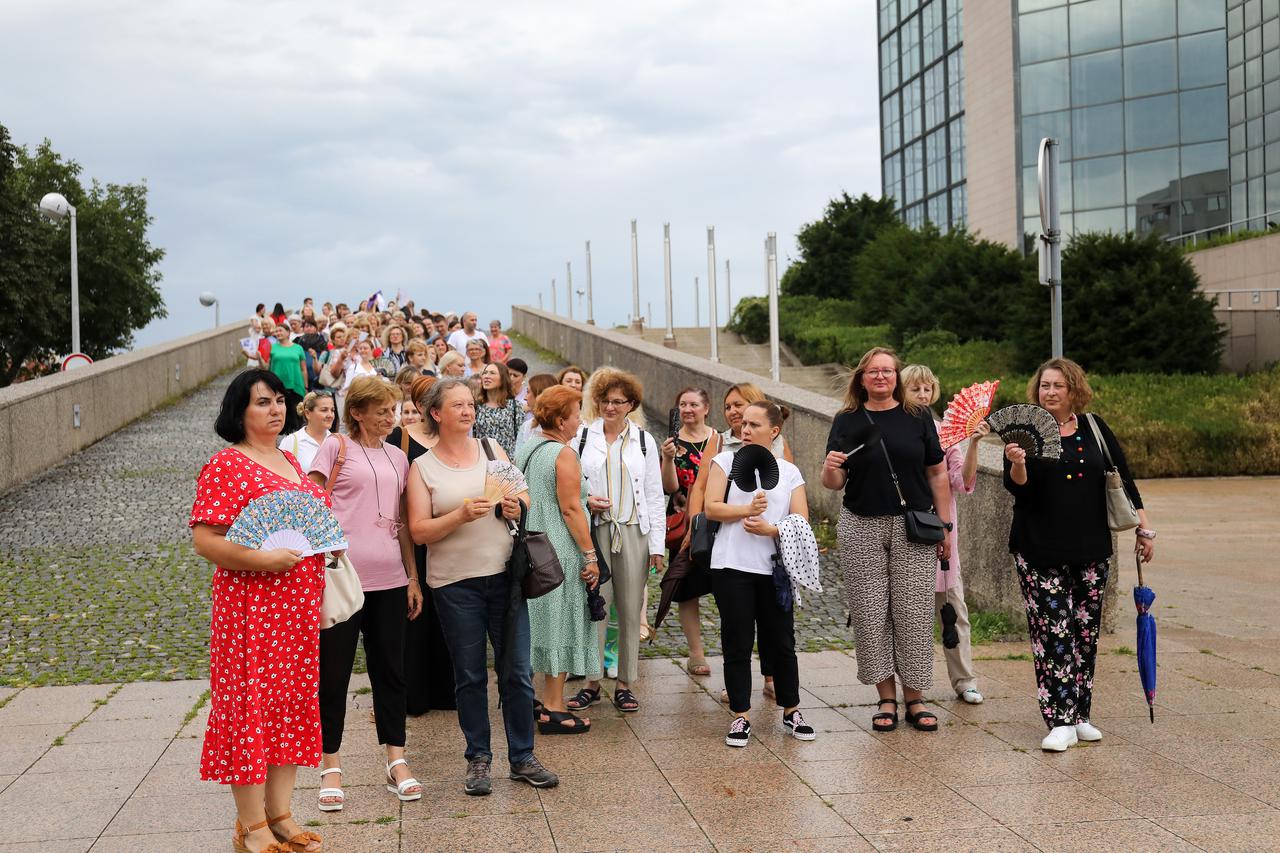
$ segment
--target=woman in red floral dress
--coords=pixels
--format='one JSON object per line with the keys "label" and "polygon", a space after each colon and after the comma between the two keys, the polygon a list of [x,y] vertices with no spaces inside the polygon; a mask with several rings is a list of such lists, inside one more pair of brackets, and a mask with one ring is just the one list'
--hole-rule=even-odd
{"label": "woman in red floral dress", "polygon": [[246,370],[231,380],[214,428],[231,446],[216,453],[200,472],[190,523],[196,553],[214,564],[210,650],[211,707],[201,760],[201,779],[230,784],[238,813],[233,848],[240,853],[317,853],[321,848],[320,835],[303,831],[291,818],[291,803],[298,765],[317,766],[321,750],[318,693],[320,607],[324,584],[323,555],[301,558],[300,552],[288,549],[257,550],[227,542],[224,533],[251,500],[275,491],[296,490],[329,501],[323,491],[304,475],[293,456],[275,446],[285,421],[285,388],[270,370]]}

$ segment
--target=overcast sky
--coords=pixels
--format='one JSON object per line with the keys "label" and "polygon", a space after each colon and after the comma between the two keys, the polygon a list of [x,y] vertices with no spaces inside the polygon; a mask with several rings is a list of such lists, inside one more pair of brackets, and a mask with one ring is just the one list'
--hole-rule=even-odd
{"label": "overcast sky", "polygon": [[663,324],[661,223],[671,222],[677,325],[693,324],[693,276],[706,283],[706,225],[716,225],[722,307],[724,258],[732,259],[733,296],[763,292],[763,237],[776,230],[782,255],[794,255],[794,232],[839,191],[879,193],[875,13],[873,0],[793,0],[787,3],[650,0],[644,3],[506,2],[130,0],[2,0],[0,24],[0,118],[18,143],[33,146],[44,137],[101,181],[149,183],[153,243],[167,250],[162,286],[170,317],[139,334],[139,344],[165,340],[213,324],[195,297],[206,288],[221,296],[224,322],[250,312],[255,302],[299,304],[303,296],[353,302],[376,289],[409,292],[421,305],[508,319],[510,304],[550,304],[550,278],[556,277],[564,312],[565,261],[572,261],[575,290],[585,287],[584,240],[592,240],[596,322],[624,323],[631,311],[629,219],[639,219],[642,308]]}

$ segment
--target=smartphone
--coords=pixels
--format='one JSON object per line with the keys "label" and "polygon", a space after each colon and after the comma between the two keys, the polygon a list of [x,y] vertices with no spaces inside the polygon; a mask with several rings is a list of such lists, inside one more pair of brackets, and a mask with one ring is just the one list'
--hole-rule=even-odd
{"label": "smartphone", "polygon": [[360,331],[358,339],[359,341],[363,341],[369,339],[370,333],[366,331]]}
{"label": "smartphone", "polygon": [[681,427],[681,420],[679,408],[673,408],[669,410],[669,437],[673,439],[677,437]]}

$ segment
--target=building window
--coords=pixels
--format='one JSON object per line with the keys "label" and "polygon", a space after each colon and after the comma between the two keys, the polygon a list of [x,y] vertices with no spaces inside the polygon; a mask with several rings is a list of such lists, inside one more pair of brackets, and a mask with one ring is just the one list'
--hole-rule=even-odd
{"label": "building window", "polygon": [[919,58],[920,40],[920,20],[918,16],[912,16],[905,21],[900,32],[901,56],[901,73],[903,81],[909,79],[919,72],[920,64]]}
{"label": "building window", "polygon": [[902,105],[903,141],[909,141],[920,136],[922,132],[921,78],[917,78],[904,86],[902,92],[903,101]]}
{"label": "building window", "polygon": [[[926,192],[933,193],[945,188],[949,182],[947,176],[947,149],[945,128],[940,128],[927,136],[925,144],[926,181]],[[934,220],[936,224],[946,224],[938,220]]]}
{"label": "building window", "polygon": [[1119,0],[1089,0],[1089,2],[1073,3],[1070,7],[1070,49],[1073,54],[1078,54],[1115,47],[1121,45],[1121,34]]}
{"label": "building window", "polygon": [[923,145],[922,141],[916,141],[908,146],[904,151],[904,183],[902,200],[904,204],[909,205],[921,199],[924,194],[924,176]]}
{"label": "building window", "polygon": [[898,113],[898,95],[894,94],[882,102],[883,137],[884,150],[893,151],[899,148],[902,144],[901,131],[901,125]]}
{"label": "building window", "polygon": [[967,197],[966,188],[963,184],[951,190],[951,216],[953,228],[965,227],[967,223]]}
{"label": "building window", "polygon": [[951,181],[956,182],[964,180],[966,175],[964,154],[965,134],[965,118],[961,116],[950,122],[949,141],[950,151]]}
{"label": "building window", "polygon": [[940,124],[947,119],[945,77],[945,67],[944,63],[938,63],[927,70],[923,76],[924,102],[924,129],[930,129]]}
{"label": "building window", "polygon": [[881,79],[881,91],[883,95],[897,88],[900,81],[898,75],[899,64],[898,59],[898,33],[891,33],[881,44],[880,49],[881,67],[880,71]]}
{"label": "building window", "polygon": [[963,8],[963,0],[948,0],[946,20],[946,43],[948,51],[961,43],[962,36],[961,21],[961,16]]}
{"label": "building window", "polygon": [[963,86],[964,78],[963,51],[958,49],[950,54],[947,59],[948,93],[949,114],[953,116],[964,110],[964,90]]}

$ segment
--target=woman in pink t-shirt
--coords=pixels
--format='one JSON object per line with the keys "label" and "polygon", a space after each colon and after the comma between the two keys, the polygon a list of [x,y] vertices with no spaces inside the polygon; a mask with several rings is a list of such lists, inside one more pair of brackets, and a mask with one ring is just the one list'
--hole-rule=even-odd
{"label": "woman in pink t-shirt", "polygon": [[360,578],[365,600],[363,608],[348,620],[320,631],[320,710],[323,747],[319,810],[340,811],[344,805],[339,754],[342,740],[349,682],[359,635],[363,637],[379,741],[386,749],[387,788],[403,802],[421,799],[422,787],[412,776],[405,760],[406,683],[403,670],[405,625],[421,613],[422,600],[410,536],[404,524],[408,459],[402,450],[383,441],[394,425],[399,389],[377,376],[361,376],[352,382],[345,397],[343,417],[350,435],[331,434],[322,444],[311,463],[309,477],[331,493],[333,509],[349,541],[348,556]]}

